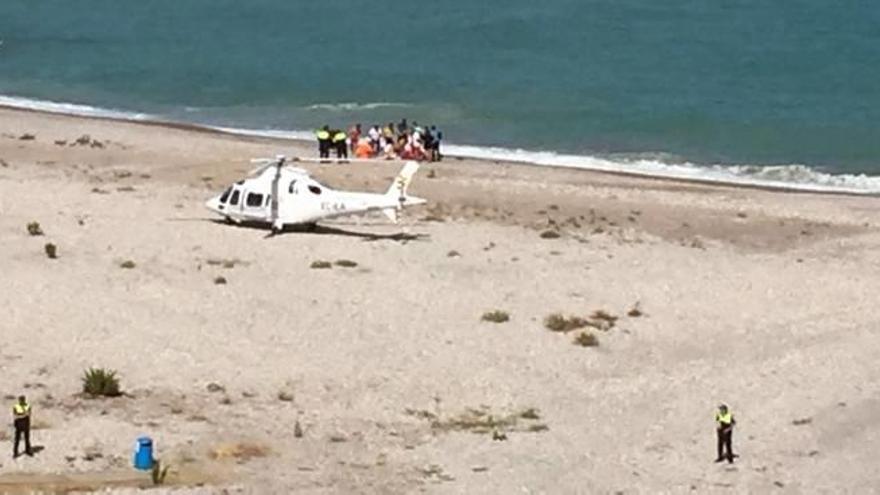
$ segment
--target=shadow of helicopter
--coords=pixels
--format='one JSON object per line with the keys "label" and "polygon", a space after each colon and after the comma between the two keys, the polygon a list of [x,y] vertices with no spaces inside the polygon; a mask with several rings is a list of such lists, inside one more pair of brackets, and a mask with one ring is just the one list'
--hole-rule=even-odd
{"label": "shadow of helicopter", "polygon": [[[286,225],[282,231],[269,231],[264,238],[270,238],[282,235],[297,233],[304,234],[339,236],[359,238],[366,242],[389,240],[405,243],[410,241],[427,240],[431,235],[418,233],[414,234],[402,232],[387,234],[380,234],[368,232],[362,232],[344,229],[338,227],[315,224],[298,224],[296,225]],[[221,219],[209,219],[212,223],[241,228],[267,231],[266,223],[253,222],[231,223]]]}

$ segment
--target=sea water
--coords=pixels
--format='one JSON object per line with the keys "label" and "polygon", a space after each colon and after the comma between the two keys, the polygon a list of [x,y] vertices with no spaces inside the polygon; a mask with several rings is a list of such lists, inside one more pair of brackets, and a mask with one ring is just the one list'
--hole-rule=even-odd
{"label": "sea water", "polygon": [[241,0],[77,0],[1,0],[0,17],[0,103],[74,113],[171,120],[297,136],[324,123],[337,127],[385,123],[403,118],[442,128],[450,153],[487,158],[687,177],[880,192],[880,4],[868,1],[789,0],[785,2],[678,0],[449,0],[441,2]]}

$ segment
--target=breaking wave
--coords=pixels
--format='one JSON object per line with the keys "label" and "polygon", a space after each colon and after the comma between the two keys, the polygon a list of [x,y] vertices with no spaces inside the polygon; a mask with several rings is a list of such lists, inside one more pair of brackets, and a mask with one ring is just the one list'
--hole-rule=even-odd
{"label": "breaking wave", "polygon": [[140,121],[151,120],[157,117],[143,113],[101,108],[87,105],[61,102],[47,101],[0,95],[0,106],[4,106],[44,112],[65,114],[94,117],[113,118],[127,120],[135,120]]}
{"label": "breaking wave", "polygon": [[342,111],[350,111],[373,110],[381,108],[409,108],[415,106],[409,103],[393,102],[370,102],[366,103],[348,102],[342,103],[320,103],[307,106],[306,109],[311,110]]}

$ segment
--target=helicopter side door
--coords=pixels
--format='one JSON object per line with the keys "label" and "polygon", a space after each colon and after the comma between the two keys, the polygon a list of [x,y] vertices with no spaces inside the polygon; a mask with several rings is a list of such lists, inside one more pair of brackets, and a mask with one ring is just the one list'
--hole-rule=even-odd
{"label": "helicopter side door", "polygon": [[242,215],[250,219],[257,220],[266,219],[270,202],[270,194],[257,190],[244,189],[242,192]]}

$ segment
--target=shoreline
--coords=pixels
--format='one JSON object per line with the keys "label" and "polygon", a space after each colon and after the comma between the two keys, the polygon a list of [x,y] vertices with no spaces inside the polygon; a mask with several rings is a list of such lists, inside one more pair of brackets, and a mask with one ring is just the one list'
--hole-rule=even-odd
{"label": "shoreline", "polygon": [[[676,184],[764,191],[793,194],[814,194],[847,197],[880,197],[880,190],[868,190],[862,191],[837,187],[797,183],[766,183],[756,180],[727,178],[723,177],[694,177],[644,170],[609,169],[598,166],[543,163],[527,160],[517,160],[503,157],[493,158],[446,152],[445,156],[454,160],[468,160],[483,164],[506,164],[551,169],[573,170],[613,177],[659,181]],[[124,116],[125,111],[107,110],[121,115],[92,115],[70,111],[35,108],[7,103],[0,103],[0,109],[16,112],[23,112],[90,120],[138,124],[146,126],[233,137],[246,142],[263,143],[291,142],[301,146],[313,146],[312,141],[300,137],[275,135],[269,134],[287,132],[294,134],[301,131],[265,131],[224,127],[162,119],[156,116],[144,115],[145,118],[128,117]],[[451,145],[446,148],[482,148],[474,145]],[[95,107],[73,104],[78,107],[100,109]],[[390,160],[374,159],[375,162],[386,162]],[[595,159],[585,155],[583,159]],[[561,157],[574,155],[556,155]]]}

